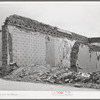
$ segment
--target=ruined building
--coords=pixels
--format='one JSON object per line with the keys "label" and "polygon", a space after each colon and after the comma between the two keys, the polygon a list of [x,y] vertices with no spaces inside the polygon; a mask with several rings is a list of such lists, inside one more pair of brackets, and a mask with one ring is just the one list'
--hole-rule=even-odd
{"label": "ruined building", "polygon": [[37,64],[44,65],[48,64],[52,66],[56,66],[60,65],[63,67],[67,67],[73,69],[71,70],[86,72],[91,72],[100,70],[100,38],[88,38],[84,36],[82,36],[72,32],[62,30],[56,27],[53,27],[49,25],[47,25],[31,19],[16,15],[12,15],[8,17],[7,17],[2,28],[2,68],[5,70],[11,62],[15,62],[19,65],[17,66],[29,66],[33,64]]}

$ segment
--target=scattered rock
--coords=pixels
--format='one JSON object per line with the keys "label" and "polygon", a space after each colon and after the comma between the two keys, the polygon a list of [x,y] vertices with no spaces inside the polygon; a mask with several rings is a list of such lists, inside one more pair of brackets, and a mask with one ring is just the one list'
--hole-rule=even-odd
{"label": "scattered rock", "polygon": [[75,85],[73,86],[78,87],[83,87],[83,85],[79,83],[75,83]]}
{"label": "scattered rock", "polygon": [[69,83],[69,79],[65,79],[65,83]]}
{"label": "scattered rock", "polygon": [[81,77],[90,78],[90,74],[84,73],[80,74],[83,76]]}
{"label": "scattered rock", "polygon": [[48,82],[54,84],[72,84],[76,87],[84,87],[93,88],[100,89],[100,72],[87,73],[77,72],[72,71],[69,69],[65,67],[66,68],[62,67],[64,68],[56,67],[52,67],[49,65],[44,66],[42,65],[32,64],[31,66],[23,67],[17,67],[17,69],[15,69],[11,72],[7,76],[3,77],[4,79],[17,81],[32,82]]}

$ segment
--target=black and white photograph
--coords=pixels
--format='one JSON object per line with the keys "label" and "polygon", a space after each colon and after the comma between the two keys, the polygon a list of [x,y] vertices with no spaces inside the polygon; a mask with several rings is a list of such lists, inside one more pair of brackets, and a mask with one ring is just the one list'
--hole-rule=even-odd
{"label": "black and white photograph", "polygon": [[[100,98],[99,94],[100,90],[100,2],[95,2],[93,1],[89,2],[83,1],[85,2],[78,2],[80,1],[74,2],[75,1],[69,2],[65,1],[61,2],[57,1],[53,2],[47,1],[41,2],[0,2],[0,99],[5,98],[28,98],[27,93],[28,91],[29,98],[44,98],[41,96],[45,96],[49,98],[61,98],[76,98],[82,97],[85,98],[84,93],[87,98],[94,98],[96,95],[96,98]],[[36,94],[34,93],[39,92]]]}

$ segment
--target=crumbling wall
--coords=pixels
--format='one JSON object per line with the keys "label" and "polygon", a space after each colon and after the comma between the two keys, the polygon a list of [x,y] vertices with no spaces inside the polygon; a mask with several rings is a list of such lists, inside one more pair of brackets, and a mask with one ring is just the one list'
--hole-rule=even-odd
{"label": "crumbling wall", "polygon": [[46,64],[49,64],[51,66],[55,66],[55,50],[54,37],[53,37],[49,35],[47,35],[46,38]]}
{"label": "crumbling wall", "polygon": [[66,67],[70,67],[70,56],[71,50],[75,42],[75,40],[71,41],[73,40],[69,40],[66,38],[61,38],[57,37],[47,36],[46,40],[47,38],[46,49],[46,63],[51,65],[52,66],[59,66]]}
{"label": "crumbling wall", "polygon": [[91,43],[91,45],[93,45],[100,46],[100,43]]}
{"label": "crumbling wall", "polygon": [[99,50],[94,47],[94,49],[92,45],[92,48],[90,45],[86,45],[82,44],[79,46],[78,58],[77,63],[79,66],[80,67],[83,69],[79,69],[79,71],[84,72],[92,72],[99,71],[100,69],[100,47]]}
{"label": "crumbling wall", "polygon": [[6,25],[11,25],[19,27],[19,28],[28,30],[34,32],[39,32],[43,34],[49,35],[57,37],[66,37],[70,39],[72,39],[71,33],[70,35],[69,32],[65,31],[67,32],[63,32],[61,31],[56,27],[55,27],[42,23],[35,20],[30,20],[32,19],[27,18],[17,15],[12,15],[8,17],[7,17],[5,21],[5,25],[8,24]]}
{"label": "crumbling wall", "polygon": [[62,30],[56,27],[53,27],[31,19],[16,15],[10,15],[5,21],[2,32],[3,42],[2,44],[4,45],[2,51],[3,52],[2,56],[3,62],[3,66],[5,66],[11,62],[15,61],[16,62],[20,65],[23,66],[28,66],[32,64],[32,63],[43,64],[49,64],[52,66],[58,66],[60,63],[62,67],[63,66],[69,67],[70,66],[73,70],[77,71],[77,63],[79,51],[80,44],[89,44],[90,42],[89,50],[92,49],[92,51],[95,51],[95,47],[99,52],[99,47],[97,46],[93,47],[91,43],[92,43],[91,40],[84,36],[82,36],[72,32]]}
{"label": "crumbling wall", "polygon": [[73,40],[73,41],[66,38],[56,38],[55,41],[55,65],[58,66],[59,64],[64,67],[68,67],[69,69],[70,65],[70,56],[71,50],[75,42],[75,40]]}
{"label": "crumbling wall", "polygon": [[7,29],[7,25],[3,25],[5,26],[2,26],[2,62],[3,74],[4,72],[5,71],[8,64],[8,38]]}
{"label": "crumbling wall", "polygon": [[[38,64],[45,65],[46,63],[46,50],[45,39],[45,35],[41,34],[38,32],[26,31],[22,29],[18,29],[17,27],[8,25],[8,32],[11,36],[12,40],[12,48],[13,58],[13,62],[15,62],[20,66],[29,66],[33,64]],[[10,59],[10,63],[12,61],[10,57],[9,61]],[[9,44],[11,44],[10,42]],[[10,54],[9,56],[11,56]],[[11,39],[10,40],[11,42]]]}
{"label": "crumbling wall", "polygon": [[[59,64],[65,67],[70,67],[70,56],[71,50],[75,42],[75,40],[70,40],[66,38],[55,37],[53,36],[42,34],[38,32],[35,32],[29,31],[9,25],[8,28],[8,33],[9,33],[11,37],[9,37],[10,42],[9,43],[9,51],[11,51],[9,55],[9,62],[15,62],[20,66],[28,66],[34,64],[32,63],[39,64],[43,64],[41,65],[50,64],[52,66],[58,66]],[[12,47],[11,45],[12,43]]]}
{"label": "crumbling wall", "polygon": [[92,38],[88,38],[88,42],[91,43],[100,43],[100,37],[96,37]]}
{"label": "crumbling wall", "polygon": [[78,57],[79,47],[81,43],[78,41],[76,41],[72,48],[70,56],[70,64],[71,62],[70,66],[72,70],[77,71],[77,62],[76,64]]}
{"label": "crumbling wall", "polygon": [[72,32],[71,35],[72,33],[72,38],[75,40],[80,41],[78,42],[88,43],[88,38],[84,36],[77,34]]}
{"label": "crumbling wall", "polygon": [[[61,48],[65,48],[68,49],[72,47],[69,47],[69,41],[68,43],[66,39],[64,41],[64,38],[66,38],[71,41],[74,41],[74,36],[72,39],[71,33],[69,34],[70,33],[66,31],[65,33],[57,28],[49,25],[44,24],[34,20],[31,20],[31,19],[16,15],[11,15],[13,16],[10,16],[6,19],[4,27],[6,26],[8,28],[2,30],[8,32],[3,32],[3,35],[7,34],[6,35],[8,40],[7,40],[5,45],[6,45],[7,48],[5,49],[6,55],[7,56],[5,58],[3,57],[4,60],[6,58],[6,64],[3,59],[4,67],[8,63],[15,61],[13,62],[17,62],[20,65],[24,66],[28,66],[29,64],[33,63],[37,63],[44,64],[47,62],[47,64],[51,64],[53,66],[58,65],[62,59],[62,63],[63,62],[63,58],[59,59],[60,54],[58,53],[59,49],[59,42],[62,38],[63,43],[62,45],[63,47]],[[47,45],[47,36],[52,37],[52,42],[49,41]],[[69,56],[69,51],[67,49],[67,51],[65,54],[65,57],[67,52]],[[31,51],[34,51],[33,55],[31,52]],[[61,54],[64,56],[64,53]],[[65,61],[66,62],[69,58]],[[4,52],[3,55],[5,55]],[[66,45],[65,47],[63,46]],[[49,52],[52,51],[51,53]],[[4,36],[3,38],[5,38]],[[28,63],[28,65],[26,64]],[[31,47],[31,50],[30,49]],[[30,55],[32,56],[29,56]]]}
{"label": "crumbling wall", "polygon": [[100,37],[96,37],[92,38],[88,38],[88,42],[92,45],[100,46]]}
{"label": "crumbling wall", "polygon": [[75,71],[78,71],[78,64],[77,63],[78,55],[80,44],[88,44],[88,38],[84,36],[79,35],[75,33],[72,33],[72,39],[73,37],[75,41],[76,40],[71,50],[70,55],[70,68]]}

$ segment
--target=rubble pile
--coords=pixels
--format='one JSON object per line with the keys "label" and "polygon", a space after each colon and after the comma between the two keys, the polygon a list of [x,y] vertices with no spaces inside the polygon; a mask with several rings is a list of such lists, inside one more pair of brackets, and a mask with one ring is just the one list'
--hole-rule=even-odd
{"label": "rubble pile", "polygon": [[40,80],[40,76],[49,72],[49,68],[43,66],[35,65],[31,65],[33,66],[24,67],[20,67],[17,69],[13,71],[8,75],[3,78],[14,80],[17,81],[29,81],[36,80]]}
{"label": "rubble pile", "polygon": [[34,82],[44,82],[57,83],[59,75],[60,76],[65,72],[66,72],[65,68],[61,68],[61,69],[57,67],[51,67],[50,65],[44,66],[40,65],[42,66],[38,65],[31,65],[33,66],[24,67],[20,67],[15,70],[14,70],[8,75],[2,78],[4,78],[5,79],[17,81],[21,81]]}
{"label": "rubble pile", "polygon": [[72,71],[69,69],[62,67],[64,68],[56,67],[52,67],[49,65],[44,66],[40,65],[35,65],[34,63],[34,65],[26,67],[19,67],[11,72],[12,73],[8,73],[10,74],[4,77],[3,78],[5,79],[17,81],[32,82],[40,82],[56,84],[71,84],[76,87],[84,87],[93,88],[100,89],[100,72],[86,73],[76,72]]}

